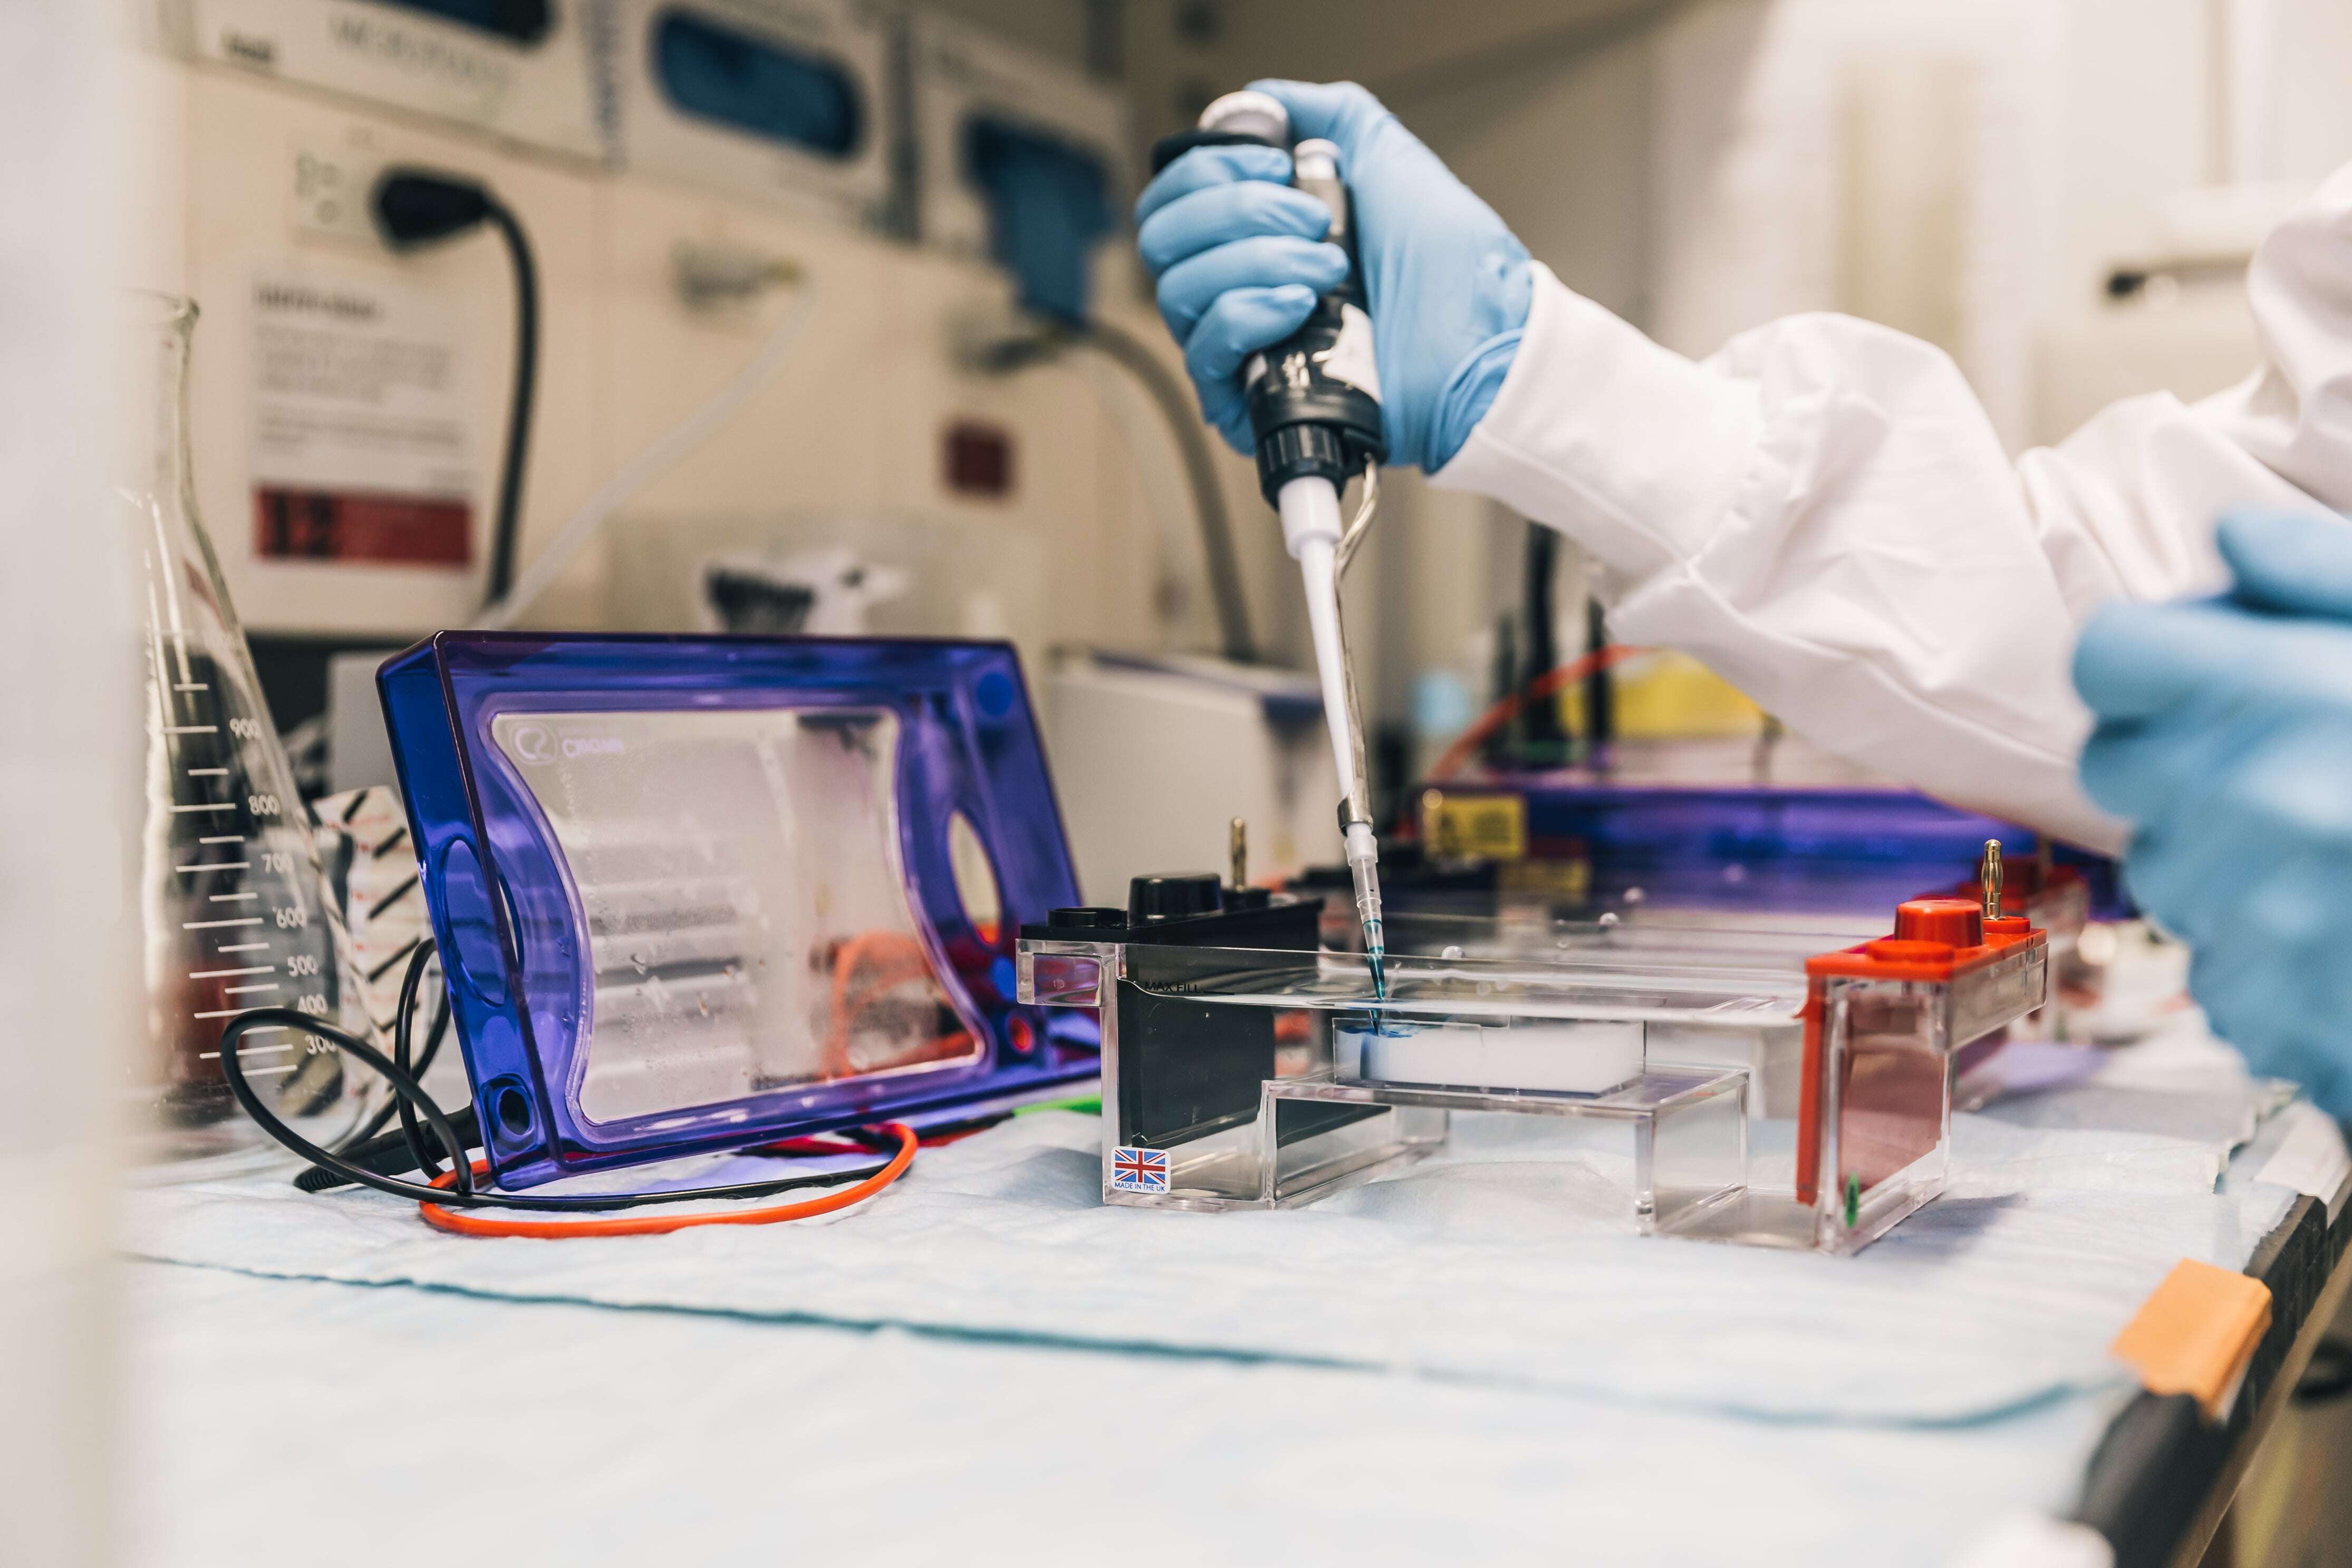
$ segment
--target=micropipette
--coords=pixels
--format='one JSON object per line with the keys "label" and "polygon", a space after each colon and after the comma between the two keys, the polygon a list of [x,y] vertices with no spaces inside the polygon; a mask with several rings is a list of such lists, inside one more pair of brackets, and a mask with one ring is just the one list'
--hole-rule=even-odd
{"label": "micropipette", "polygon": [[[1349,275],[1319,300],[1307,323],[1283,342],[1252,358],[1243,370],[1262,492],[1280,515],[1286,549],[1300,567],[1341,799],[1339,816],[1375,994],[1385,997],[1384,934],[1364,747],[1339,595],[1340,576],[1371,518],[1378,465],[1385,455],[1376,360],[1350,211],[1335,143],[1316,138],[1291,147],[1286,108],[1267,94],[1244,90],[1221,97],[1203,110],[1197,130],[1162,140],[1153,150],[1156,169],[1197,146],[1248,143],[1289,148],[1296,187],[1320,199],[1331,213],[1328,238],[1349,253]],[[1343,528],[1340,496],[1347,481],[1361,474],[1365,498],[1354,521]]]}

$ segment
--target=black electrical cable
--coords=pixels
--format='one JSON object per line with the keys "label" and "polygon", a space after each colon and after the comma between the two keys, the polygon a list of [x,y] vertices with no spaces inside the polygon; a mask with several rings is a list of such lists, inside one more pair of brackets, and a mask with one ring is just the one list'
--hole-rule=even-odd
{"label": "black electrical cable", "polygon": [[396,167],[385,171],[375,185],[372,204],[377,226],[388,244],[404,250],[432,245],[467,232],[486,222],[499,231],[512,263],[516,300],[516,346],[510,402],[489,559],[486,603],[497,603],[511,590],[518,546],[524,468],[528,454],[535,398],[540,307],[537,268],[527,236],[517,215],[482,183],[460,174],[424,168]]}
{"label": "black electrical cable", "polygon": [[[394,1061],[402,1071],[420,1082],[427,1064],[423,1061],[411,1064],[411,1025],[422,976],[436,945],[422,936],[415,946],[405,969],[395,1009]],[[399,1117],[402,1134],[415,1166],[428,1180],[437,1178],[442,1172],[425,1145],[409,1098],[395,1092],[393,1106]],[[446,1016],[446,1003],[445,985],[444,1011]]]}
{"label": "black electrical cable", "polygon": [[[417,977],[433,955],[433,946],[428,939],[411,949],[408,971],[404,973],[400,1004],[394,1019],[395,1059],[405,1061],[405,1043],[412,1019],[408,1009],[410,996],[418,984]],[[437,995],[437,1005],[426,1041],[411,1071],[420,1082],[436,1058],[453,1019],[446,991]],[[337,1153],[352,1156],[375,1139],[393,1118],[402,1103],[396,1095],[393,1101],[378,1109],[362,1127],[337,1145]]]}
{"label": "black electrical cable", "polygon": [[505,239],[512,263],[515,280],[517,324],[515,362],[507,435],[485,603],[495,604],[505,599],[512,588],[519,541],[523,472],[528,452],[535,392],[539,305],[537,274],[533,256],[520,221],[508,207],[493,200],[488,215]]}
{"label": "black electrical cable", "polygon": [[[389,1134],[373,1136],[362,1143],[338,1145],[336,1152],[346,1159],[384,1175],[396,1176],[414,1168],[413,1156],[404,1134],[396,1129]],[[294,1178],[294,1186],[308,1194],[328,1191],[346,1185],[341,1177],[322,1167],[314,1166],[307,1167]],[[470,1148],[480,1145],[482,1136],[476,1110],[471,1103],[449,1114],[451,1125]]]}
{"label": "black electrical cable", "polygon": [[[411,945],[393,1024],[395,1062],[420,1081],[436,1058],[454,1018],[446,989],[437,989],[434,1021],[424,1048],[412,1067],[409,1057],[415,997],[436,950],[430,938]],[[337,1144],[334,1152],[351,1160],[386,1173],[426,1166],[417,1158],[422,1143],[413,1125],[405,1126],[392,1139],[379,1137],[383,1129],[408,1103],[396,1094],[361,1127]],[[296,1177],[296,1185],[307,1193],[327,1190],[345,1184],[333,1172],[314,1165]],[[461,1132],[470,1145],[479,1141],[478,1121],[470,1104],[451,1116],[452,1126]],[[409,1164],[396,1163],[400,1152],[405,1152]],[[438,1174],[436,1165],[427,1174]]]}
{"label": "black electrical cable", "polygon": [[1098,319],[1087,324],[1082,340],[1126,370],[1142,384],[1177,441],[1194,500],[1224,657],[1236,663],[1252,663],[1256,656],[1231,523],[1219,484],[1204,423],[1185,388],[1150,349],[1122,329]]}
{"label": "black electrical cable", "polygon": [[[878,1176],[887,1164],[729,1186],[629,1194],[534,1197],[479,1192],[474,1188],[468,1149],[446,1114],[408,1070],[358,1037],[295,1009],[268,1008],[248,1010],[228,1020],[222,1036],[219,1061],[232,1093],[251,1118],[281,1145],[347,1182],[416,1201],[450,1207],[497,1207],[551,1212],[590,1212],[693,1201],[748,1199],[805,1187],[838,1186]],[[451,1187],[431,1186],[390,1177],[365,1168],[303,1137],[262,1103],[247,1080],[240,1059],[244,1036],[259,1028],[292,1030],[330,1042],[379,1074],[439,1142],[455,1169]],[[434,944],[422,941],[404,983],[404,1002],[413,1002],[415,978]]]}

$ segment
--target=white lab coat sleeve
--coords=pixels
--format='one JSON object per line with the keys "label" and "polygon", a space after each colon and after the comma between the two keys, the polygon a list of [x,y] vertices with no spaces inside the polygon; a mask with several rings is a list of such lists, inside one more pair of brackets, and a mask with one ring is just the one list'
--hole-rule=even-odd
{"label": "white lab coat sleeve", "polygon": [[2352,168],[2337,174],[2262,247],[2249,282],[2267,363],[2243,385],[2192,406],[2160,393],[2114,405],[2061,444],[2011,460],[1958,369],[1934,346],[1849,317],[1798,315],[1740,336],[1704,364],[1670,352],[1537,267],[1533,305],[1517,355],[1494,405],[1434,483],[1488,495],[1576,538],[1599,563],[1615,638],[1691,652],[1816,745],[1948,800],[2113,852],[2126,834],[2082,794],[2074,763],[2090,722],[2068,675],[2078,626],[2105,599],[2166,597],[2218,587],[2224,578],[2210,539],[2218,515],[2236,504],[2352,507]]}

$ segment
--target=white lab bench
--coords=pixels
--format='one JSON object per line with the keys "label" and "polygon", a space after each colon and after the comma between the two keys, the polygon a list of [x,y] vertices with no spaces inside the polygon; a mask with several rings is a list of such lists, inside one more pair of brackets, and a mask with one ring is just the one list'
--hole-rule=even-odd
{"label": "white lab bench", "polygon": [[[2254,1445],[2283,1408],[2347,1281],[2340,1169],[2329,1208],[2282,1183],[2327,1171],[2342,1146],[2306,1108],[2272,1118],[2233,1157],[2213,1048],[2179,1040],[2067,1087],[1961,1119],[1953,1192],[1856,1260],[1772,1253],[1612,1233],[1603,1164],[1574,1146],[1477,1142],[1402,1177],[1295,1214],[1190,1216],[1102,1208],[1090,1117],[1035,1115],[923,1156],[898,1188],[827,1223],[604,1242],[472,1241],[427,1230],[408,1206],[372,1195],[299,1196],[281,1179],[131,1195],[133,1560],[142,1564],[474,1562],[680,1563],[952,1561],[1809,1563],[2026,1562],[2022,1520],[2084,1518],[2127,1566],[2196,1560]],[[2255,1269],[2273,1285],[2277,1322],[2225,1428],[2135,1392],[2100,1354],[2141,1293],[2183,1251]]]}

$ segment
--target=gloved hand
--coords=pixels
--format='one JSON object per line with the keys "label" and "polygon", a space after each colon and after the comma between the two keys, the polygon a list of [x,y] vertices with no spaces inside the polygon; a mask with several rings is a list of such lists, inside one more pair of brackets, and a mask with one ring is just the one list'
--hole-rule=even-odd
{"label": "gloved hand", "polygon": [[2080,763],[2086,789],[2099,804],[2137,827],[2125,870],[2131,894],[2149,914],[2193,946],[2191,989],[2218,1033],[2239,1048],[2255,1071],[2294,1079],[2336,1117],[2352,1117],[2352,521],[2331,516],[2242,512],[2223,518],[2217,541],[2236,581],[2225,599],[2164,605],[2110,604],[2092,618],[2074,655],[2074,682],[2099,720]]}
{"label": "gloved hand", "polygon": [[[1499,391],[1528,313],[1532,290],[1528,252],[1497,216],[1361,87],[1260,80],[1251,86],[1281,100],[1290,112],[1294,140],[1324,137],[1340,147],[1340,174],[1349,187],[1377,356],[1389,461],[1434,471],[1452,458]],[[1183,350],[1207,418],[1239,452],[1254,449],[1238,372],[1250,356],[1282,340],[1304,324],[1317,298],[1346,277],[1345,253],[1325,242],[1328,213],[1313,198],[1289,188],[1290,158],[1271,148],[1196,148],[1167,167],[1140,195],[1136,213],[1141,257],[1157,279],[1160,313]]]}

